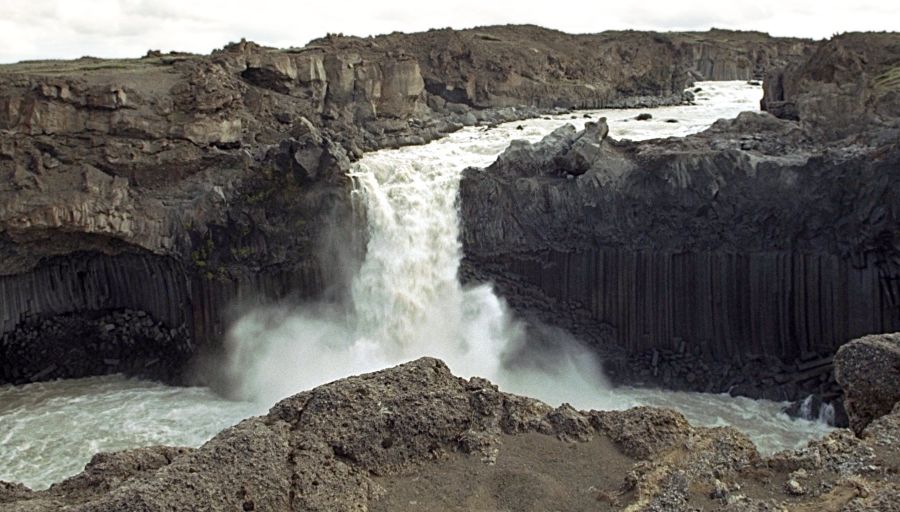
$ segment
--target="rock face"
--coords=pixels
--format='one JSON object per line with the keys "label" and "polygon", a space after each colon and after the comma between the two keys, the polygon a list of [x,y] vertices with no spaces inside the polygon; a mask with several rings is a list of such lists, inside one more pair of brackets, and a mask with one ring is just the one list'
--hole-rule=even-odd
{"label": "rock face", "polygon": [[[704,47],[731,47],[735,33],[676,34],[621,33],[575,36],[528,25],[360,38],[329,36],[302,48],[277,50],[242,41],[207,56],[150,53],[140,60],[105,61],[89,58],[66,62],[34,62],[0,66],[0,292],[0,330],[6,352],[0,383],[78,374],[65,360],[54,360],[58,373],[33,370],[26,361],[70,352],[63,347],[24,357],[37,325],[48,317],[144,311],[161,327],[179,333],[175,344],[195,351],[214,348],[226,328],[228,305],[289,296],[330,299],[338,295],[364,247],[364,221],[354,213],[346,169],[363,151],[425,142],[465,125],[513,120],[560,108],[679,103],[696,61],[684,55],[702,38]],[[785,46],[809,44],[748,34],[755,45],[788,58]],[[149,350],[141,365],[151,362],[162,346]],[[86,367],[105,367],[99,358]],[[87,344],[104,343],[94,336]]]}
{"label": "rock face", "polygon": [[677,40],[692,76],[699,80],[762,80],[767,72],[780,69],[812,51],[813,46],[808,39],[780,38],[776,41],[772,41],[767,34],[756,32],[740,32],[716,29],[703,33],[685,34]]}
{"label": "rock face", "polygon": [[[226,430],[197,450],[156,447],[95,456],[82,473],[39,493],[0,481],[0,502],[5,510],[38,512],[238,510],[408,510],[435,507],[463,510],[484,503],[501,510],[544,510],[554,502],[568,510],[757,510],[774,502],[781,508],[839,506],[828,510],[873,510],[897,497],[898,445],[888,442],[900,433],[900,410],[873,422],[864,441],[840,431],[800,452],[780,454],[771,459],[761,459],[747,437],[730,428],[694,428],[672,410],[644,408],[615,412],[579,412],[564,404],[556,409],[532,399],[502,393],[486,379],[456,379],[441,361],[425,358],[385,371],[344,379],[286,399],[275,405],[266,416],[248,419]],[[500,485],[487,497],[477,493],[489,481]],[[555,474],[555,460],[564,460],[570,475]],[[793,480],[805,491],[798,494],[785,484]]]}
{"label": "rock face", "polygon": [[835,357],[835,376],[845,393],[844,404],[848,414],[851,428],[860,435],[871,422],[891,412],[900,399],[900,333],[867,336],[853,341],[841,347]]}
{"label": "rock face", "polygon": [[[834,395],[840,391],[831,378],[831,356],[841,344],[857,336],[900,329],[900,195],[900,145],[881,124],[856,137],[857,144],[828,143],[816,129],[765,114],[743,113],[734,121],[720,121],[706,132],[683,139],[635,143],[610,140],[591,145],[587,158],[580,142],[594,129],[562,128],[538,144],[515,143],[487,170],[466,170],[460,192],[466,279],[493,280],[511,303],[522,312],[563,327],[606,348],[622,349],[633,361],[619,370],[613,360],[608,368],[632,379],[689,389],[724,391],[781,399],[799,399],[810,393]],[[877,110],[886,119],[890,111]]]}
{"label": "rock face", "polygon": [[819,46],[808,60],[795,62],[789,66],[771,69],[765,83],[765,93],[761,107],[777,116],[800,121],[805,130],[821,139],[843,139],[872,131],[873,126],[886,130],[885,137],[897,139],[900,111],[900,51],[896,33],[852,33],[838,36]]}

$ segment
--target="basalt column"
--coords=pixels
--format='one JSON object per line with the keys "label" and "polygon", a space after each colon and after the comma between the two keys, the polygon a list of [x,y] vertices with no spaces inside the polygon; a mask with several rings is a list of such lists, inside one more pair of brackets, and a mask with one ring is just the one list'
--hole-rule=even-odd
{"label": "basalt column", "polygon": [[735,392],[780,399],[797,398],[811,392],[827,395],[839,391],[831,376],[831,356],[842,343],[862,335],[900,330],[900,149],[894,144],[868,149],[805,147],[795,123],[746,112],[733,121],[721,121],[704,133],[681,140],[671,139],[639,143],[604,140],[605,131],[592,126],[577,134],[572,127],[559,129],[538,144],[515,142],[490,168],[465,170],[460,193],[464,253],[463,278],[494,281],[502,294],[524,314],[565,327],[602,348],[624,353],[632,362],[610,370],[629,380],[653,381],[670,387]]}

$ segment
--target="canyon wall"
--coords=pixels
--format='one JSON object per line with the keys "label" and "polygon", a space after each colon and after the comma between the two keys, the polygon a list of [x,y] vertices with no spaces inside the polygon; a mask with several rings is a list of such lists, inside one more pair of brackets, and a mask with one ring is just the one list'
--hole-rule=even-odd
{"label": "canyon wall", "polygon": [[805,131],[820,140],[834,140],[874,135],[886,140],[896,136],[897,120],[900,116],[900,51],[896,33],[848,33],[840,36],[818,46],[808,59],[796,61],[789,65],[770,69],[764,85],[763,109],[781,118],[798,120]]}
{"label": "canyon wall", "polygon": [[793,38],[782,38],[772,39],[767,34],[756,32],[741,32],[716,29],[701,33],[685,33],[674,39],[679,48],[683,64],[695,80],[763,80],[767,72],[774,72],[790,64],[803,61],[815,48],[814,44],[809,40]]}
{"label": "canyon wall", "polygon": [[[44,347],[36,355],[28,351],[38,337],[68,343],[54,333],[77,323],[83,346],[110,346],[102,351],[78,353],[111,371],[153,362],[168,346],[146,351],[143,362],[108,355],[127,349],[131,335],[115,326],[140,311],[184,353],[215,350],[229,322],[231,305],[294,296],[300,299],[338,300],[365,247],[365,220],[353,205],[346,170],[364,151],[426,142],[466,125],[497,123],[575,107],[678,104],[701,59],[731,58],[737,33],[663,34],[632,32],[574,36],[529,25],[358,38],[330,35],[304,47],[277,50],[241,40],[206,56],[151,51],[142,59],[29,62],[0,66],[0,304],[0,338],[7,369],[0,382],[76,376],[83,366],[69,364],[66,346]],[[780,55],[782,46],[801,44],[750,34],[748,38]],[[726,48],[721,54],[702,49],[700,60],[688,56],[695,45]]]}

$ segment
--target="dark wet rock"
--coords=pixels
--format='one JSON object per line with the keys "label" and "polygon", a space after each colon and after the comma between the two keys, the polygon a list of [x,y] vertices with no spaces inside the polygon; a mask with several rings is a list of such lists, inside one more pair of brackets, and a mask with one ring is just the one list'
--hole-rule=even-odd
{"label": "dark wet rock", "polygon": [[641,113],[636,116],[635,119],[639,121],[643,121],[652,119],[652,114],[648,113]]}
{"label": "dark wet rock", "polygon": [[860,435],[872,421],[891,412],[900,398],[900,333],[867,336],[853,341],[839,348],[835,357],[835,376],[844,391],[844,402],[849,418],[850,427]]}
{"label": "dark wet rock", "polygon": [[[616,378],[683,389],[725,392],[783,400],[799,400],[810,394],[835,397],[842,391],[833,378],[829,358],[842,343],[864,334],[900,330],[900,287],[898,201],[900,158],[889,66],[897,42],[897,34],[850,34],[822,44],[796,67],[804,72],[784,92],[802,107],[823,88],[844,88],[859,70],[882,79],[860,81],[861,94],[864,110],[810,109],[800,124],[771,115],[746,112],[731,120],[719,120],[708,131],[684,138],[631,143],[608,139],[574,167],[564,158],[581,132],[559,130],[538,144],[513,146],[485,171],[465,171],[460,191],[465,259],[461,273],[464,279],[494,281],[502,295],[523,315],[563,327],[597,347],[606,357],[606,370]],[[852,144],[834,141],[831,131],[855,132]],[[844,118],[856,111],[876,116],[878,122]],[[777,84],[770,79],[766,86],[769,100]]]}
{"label": "dark wet rock", "polygon": [[100,312],[99,311],[34,318],[22,322],[12,331],[5,333],[0,339],[0,381],[16,384],[64,378],[121,373],[169,382],[179,382],[184,366],[195,352],[186,328],[172,329],[144,311],[126,310]]}
{"label": "dark wet rock", "polygon": [[783,412],[791,417],[814,421],[820,421],[829,425],[844,428],[849,427],[849,419],[843,403],[843,395],[835,392],[826,395],[812,394],[800,400],[796,400],[792,402],[787,406],[783,408]]}
{"label": "dark wet rock", "polygon": [[[524,316],[533,315],[578,334],[605,353],[623,351],[630,364],[615,356],[607,359],[607,370],[628,380],[684,389],[737,393],[780,400],[798,400],[811,393],[826,395],[840,392],[827,365],[808,364],[827,357],[848,340],[867,333],[900,330],[900,312],[897,308],[900,244],[896,191],[900,189],[900,147],[875,125],[866,145],[829,144],[801,125],[766,114],[745,112],[732,120],[719,120],[708,131],[688,137],[635,143],[608,139],[573,167],[564,157],[582,134],[573,128],[561,129],[536,144],[516,143],[485,171],[466,170],[461,186],[462,236],[465,255],[462,274],[466,279],[489,280]],[[837,295],[814,283],[847,283]]]}

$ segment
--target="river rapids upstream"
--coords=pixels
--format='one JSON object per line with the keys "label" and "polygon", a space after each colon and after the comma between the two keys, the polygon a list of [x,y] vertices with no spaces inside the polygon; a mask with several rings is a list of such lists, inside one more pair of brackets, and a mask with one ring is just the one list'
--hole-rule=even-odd
{"label": "river rapids upstream", "polygon": [[[564,340],[563,349],[551,356],[536,354],[534,364],[521,365],[522,350],[528,351],[525,330],[489,285],[463,287],[456,278],[461,256],[457,195],[463,168],[489,166],[514,138],[536,141],[567,122],[577,125],[605,115],[613,138],[638,140],[685,135],[702,131],[719,118],[732,118],[745,110],[758,110],[761,88],[741,82],[700,82],[695,105],[636,110],[587,111],[504,124],[492,128],[468,127],[430,144],[372,152],[353,165],[354,199],[368,219],[368,250],[351,281],[348,305],[318,304],[257,308],[236,321],[227,338],[227,360],[222,362],[222,372],[234,396],[227,400],[207,388],[170,386],[113,376],[0,387],[0,480],[16,481],[38,490],[79,472],[94,453],[161,444],[197,447],[224,428],[250,416],[265,412],[276,400],[338,378],[392,366],[422,356],[441,357],[456,375],[488,377],[504,391],[533,396],[555,405],[565,401],[580,409],[623,409],[638,405],[670,407],[681,411],[693,424],[707,426],[732,425],[749,435],[764,454],[797,447],[829,431],[825,422],[792,419],[780,412],[784,404],[729,396],[608,386],[593,355],[574,340]],[[652,112],[652,120],[636,121],[639,112]],[[512,365],[509,355],[519,354]],[[560,330],[552,335],[567,338]]]}

